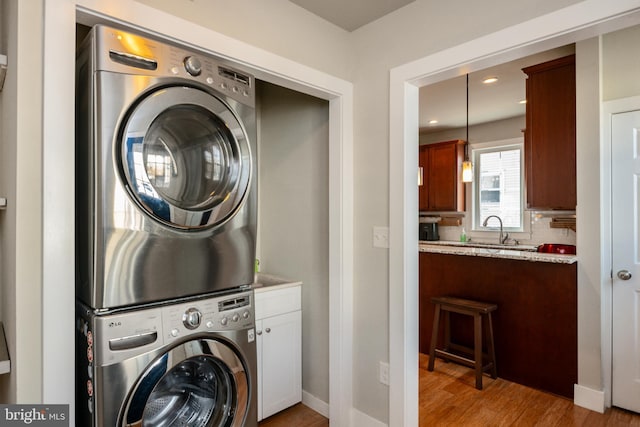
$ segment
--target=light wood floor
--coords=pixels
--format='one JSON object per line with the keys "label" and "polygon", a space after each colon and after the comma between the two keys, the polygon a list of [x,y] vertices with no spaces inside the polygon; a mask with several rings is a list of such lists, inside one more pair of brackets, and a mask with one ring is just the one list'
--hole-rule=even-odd
{"label": "light wood floor", "polygon": [[483,391],[475,390],[475,377],[472,369],[452,363],[446,363],[436,359],[434,372],[427,371],[428,356],[420,353],[419,362],[419,394],[419,416],[420,426],[542,426],[546,427],[583,426],[640,426],[640,415],[613,408],[602,414],[576,406],[570,400],[501,379],[493,379],[485,375],[483,379]]}
{"label": "light wood floor", "polygon": [[288,409],[278,413],[258,423],[259,427],[324,427],[329,426],[329,420],[301,403],[300,403]]}
{"label": "light wood floor", "polygon": [[[487,376],[483,379],[484,389],[480,391],[475,389],[475,379],[473,371],[466,367],[437,360],[434,372],[427,371],[428,356],[421,354],[419,360],[419,394],[419,427],[442,426],[536,426],[545,427],[586,426],[590,427],[609,426],[640,426],[640,415],[614,408],[602,414],[575,406],[571,400],[546,393],[498,378],[494,380]],[[259,423],[259,427],[324,427],[329,425],[328,420],[302,404],[298,404]]]}

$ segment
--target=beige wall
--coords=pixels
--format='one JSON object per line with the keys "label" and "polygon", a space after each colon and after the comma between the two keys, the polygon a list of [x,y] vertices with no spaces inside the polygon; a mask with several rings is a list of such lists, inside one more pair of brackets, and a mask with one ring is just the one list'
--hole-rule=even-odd
{"label": "beige wall", "polygon": [[41,225],[42,221],[41,188],[41,175],[42,47],[42,32],[43,4],[40,0],[27,1],[5,0],[0,23],[5,33],[3,42],[8,58],[8,70],[4,88],[0,95],[0,151],[2,162],[0,170],[0,196],[6,196],[9,202],[6,211],[0,211],[0,274],[2,297],[0,316],[4,324],[11,361],[11,373],[0,377],[0,403],[37,403],[41,401],[42,388],[41,267]]}
{"label": "beige wall", "polygon": [[329,198],[328,155],[329,129],[328,102],[273,85],[264,83],[258,86],[259,110],[259,148],[259,224],[258,228],[260,271],[302,281],[302,374],[303,390],[325,402],[329,403],[329,240],[329,223],[328,206]]}
{"label": "beige wall", "polygon": [[601,295],[600,291],[602,271],[600,261],[600,225],[601,221],[600,212],[600,119],[600,46],[599,37],[576,43],[576,154],[577,194],[578,204],[576,208],[577,218],[577,238],[579,259],[578,266],[578,385],[601,391],[604,385],[601,336]]}
{"label": "beige wall", "polygon": [[608,101],[638,95],[640,95],[640,49],[638,42],[640,39],[640,26],[635,26],[630,28],[611,33],[604,36],[602,42],[602,76],[603,80],[602,95],[603,101]]}
{"label": "beige wall", "polygon": [[347,79],[351,73],[352,65],[349,33],[308,12],[288,0],[271,0],[267,1],[245,0],[226,1],[222,0],[196,0],[186,1],[164,0],[137,0],[137,1],[215,30],[226,35],[341,78]]}

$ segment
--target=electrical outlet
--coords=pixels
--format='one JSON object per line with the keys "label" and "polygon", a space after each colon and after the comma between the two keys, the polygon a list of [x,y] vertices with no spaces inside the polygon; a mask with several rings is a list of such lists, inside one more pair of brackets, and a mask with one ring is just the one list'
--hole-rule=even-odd
{"label": "electrical outlet", "polygon": [[373,247],[380,248],[389,248],[389,228],[382,226],[373,226]]}
{"label": "electrical outlet", "polygon": [[379,362],[379,382],[386,385],[389,385],[389,364],[384,362]]}

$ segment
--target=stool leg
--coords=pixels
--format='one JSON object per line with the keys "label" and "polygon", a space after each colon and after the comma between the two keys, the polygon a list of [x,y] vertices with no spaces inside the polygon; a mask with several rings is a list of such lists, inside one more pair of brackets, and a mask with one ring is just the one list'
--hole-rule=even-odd
{"label": "stool leg", "polygon": [[444,350],[448,352],[449,351],[450,351],[451,340],[450,317],[450,312],[447,310],[445,310],[444,315],[445,319],[444,334]]}
{"label": "stool leg", "polygon": [[436,303],[435,308],[434,318],[430,345],[429,360],[428,367],[428,371],[434,371],[435,355],[435,351],[438,335],[439,324],[440,314],[440,305]]}
{"label": "stool leg", "polygon": [[475,367],[476,387],[478,390],[482,390],[482,379],[483,369],[482,365],[483,361],[482,350],[482,319],[480,313],[474,313],[474,349]]}
{"label": "stool leg", "polygon": [[497,378],[497,370],[495,354],[494,341],[491,312],[487,313],[488,329],[488,350],[489,356],[491,360],[492,366],[492,378]]}

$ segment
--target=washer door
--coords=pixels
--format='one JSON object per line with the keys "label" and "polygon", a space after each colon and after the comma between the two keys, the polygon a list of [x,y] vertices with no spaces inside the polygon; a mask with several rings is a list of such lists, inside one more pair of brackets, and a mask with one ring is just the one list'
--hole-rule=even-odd
{"label": "washer door", "polygon": [[242,125],[227,105],[211,94],[193,87],[174,86],[158,90],[145,97],[133,107],[120,134],[119,155],[121,170],[130,193],[138,205],[150,216],[161,223],[177,228],[198,230],[220,224],[231,218],[240,207],[249,189],[251,174],[251,154],[247,137]]}
{"label": "washer door", "polygon": [[209,339],[200,339],[181,344],[164,354],[146,369],[134,386],[125,404],[119,424],[122,427],[161,427],[178,426],[201,427],[233,427],[243,425],[249,402],[249,384],[244,365],[232,348],[222,342]]}

